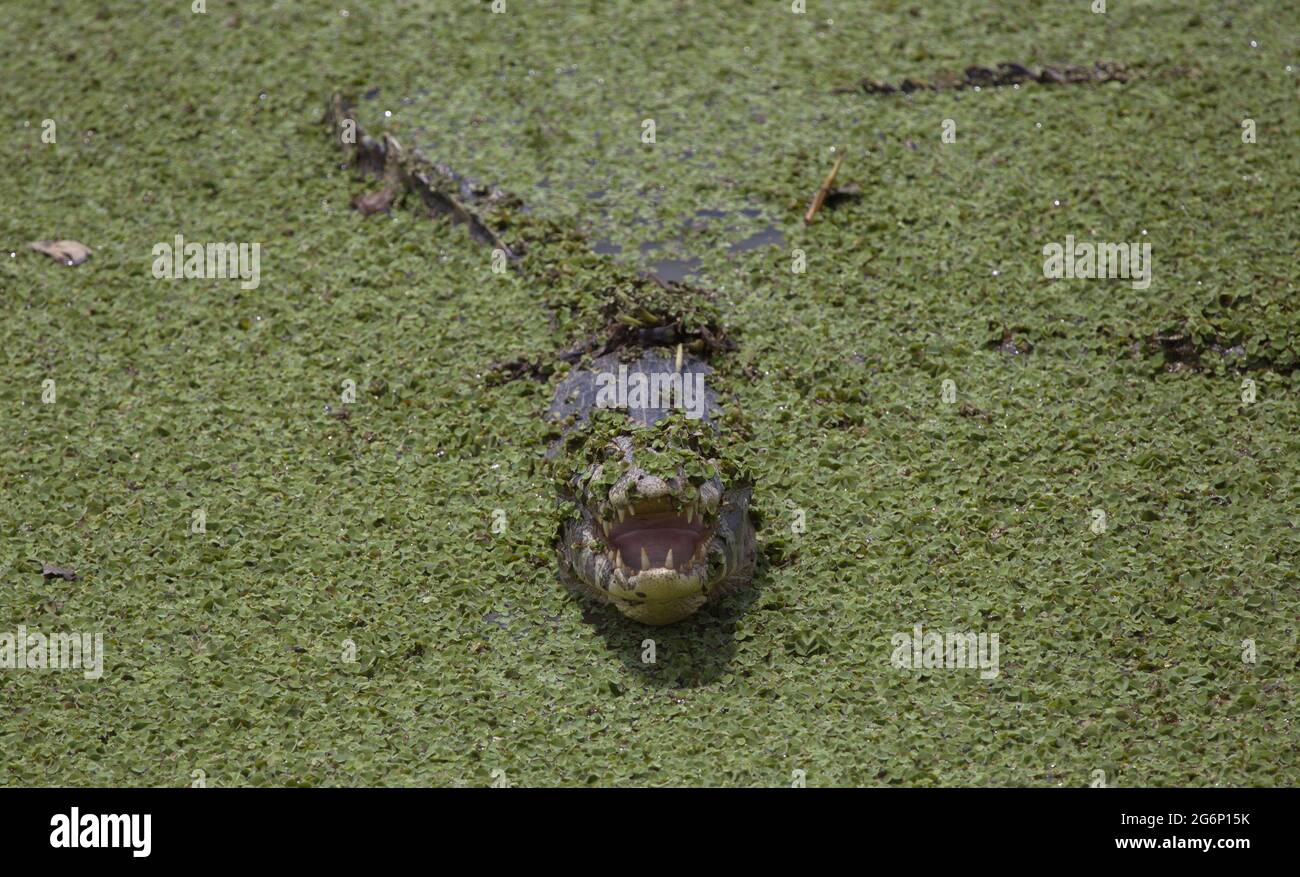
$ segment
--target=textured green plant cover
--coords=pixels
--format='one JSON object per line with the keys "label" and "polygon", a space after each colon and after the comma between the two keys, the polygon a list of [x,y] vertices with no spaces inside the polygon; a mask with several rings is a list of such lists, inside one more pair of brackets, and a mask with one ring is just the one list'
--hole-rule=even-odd
{"label": "textured green plant cover", "polygon": [[[484,4],[209,3],[204,16],[179,3],[8,4],[1,40],[7,148],[0,213],[0,628],[103,633],[105,673],[0,669],[0,784],[491,784],[495,774],[512,784],[788,784],[799,769],[811,785],[1091,784],[1295,784],[1300,542],[1297,227],[1299,192],[1297,4],[1115,3],[1098,16],[1084,3],[814,3],[799,17],[785,3],[510,3],[502,16]],[[490,251],[406,199],[366,219],[347,205],[374,182],[345,167],[319,121],[332,91],[359,95],[358,121],[518,196],[541,222],[577,222],[626,269],[666,259],[690,265],[740,346],[723,357],[764,517],[758,587],[680,625],[651,631],[579,602],[555,582],[553,476],[542,458],[552,431],[541,418],[559,373],[501,381],[500,362],[546,362],[592,319],[607,261],[574,252],[549,289],[490,267]],[[850,91],[862,79],[896,82],[1000,63],[1087,64],[1125,63],[1129,82],[878,95]],[[1153,282],[1044,279],[1042,246],[1066,238],[1153,243]],[[261,282],[153,279],[152,247],[174,239],[261,242]],[[1000,635],[1000,673],[891,667],[892,637],[916,626]],[[838,151],[848,153],[838,182],[858,188],[804,227],[801,214]],[[89,245],[91,259],[69,268],[25,246],[65,238]],[[42,575],[42,563],[76,571],[76,580]],[[807,253],[807,273],[791,273],[793,247]],[[41,142],[42,119],[56,120],[57,143]],[[643,119],[656,120],[656,143],[641,142]],[[1257,122],[1258,142],[1241,142],[1245,118]],[[956,122],[956,143],[940,142],[943,119]]]}

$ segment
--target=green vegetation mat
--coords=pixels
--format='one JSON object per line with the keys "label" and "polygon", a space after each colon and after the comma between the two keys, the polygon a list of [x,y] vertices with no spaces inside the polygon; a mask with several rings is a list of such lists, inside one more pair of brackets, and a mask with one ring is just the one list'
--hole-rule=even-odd
{"label": "green vegetation mat", "polygon": [[[0,669],[0,785],[390,785],[787,784],[802,770],[809,785],[1292,785],[1300,778],[1297,625],[1300,614],[1300,295],[1296,259],[1300,228],[1300,5],[1289,2],[1087,3],[823,2],[796,16],[787,2],[509,2],[499,16],[485,3],[248,3],[90,3],[7,2],[0,44],[7,153],[0,179],[0,630],[103,633],[103,677],[72,670]],[[679,625],[649,630],[576,600],[555,579],[553,488],[543,465],[548,380],[489,380],[495,362],[554,357],[566,328],[530,282],[491,270],[490,251],[406,201],[364,218],[348,202],[376,185],[346,166],[320,119],[331,92],[355,96],[359,123],[519,197],[541,216],[574,217],[613,260],[683,274],[710,290],[739,346],[732,359],[763,519],[757,587]],[[858,83],[961,76],[968,65],[1088,65],[1122,63],[1128,81],[873,94]],[[1043,246],[1067,239],[1152,243],[1152,281],[1045,279]],[[153,247],[184,239],[261,243],[261,281],[153,278]],[[999,671],[893,667],[893,637],[915,627],[998,635]],[[63,238],[89,245],[90,261],[71,268],[27,248],[28,241]],[[840,194],[805,226],[807,201],[841,153]],[[42,575],[42,563],[75,570],[75,580]]]}

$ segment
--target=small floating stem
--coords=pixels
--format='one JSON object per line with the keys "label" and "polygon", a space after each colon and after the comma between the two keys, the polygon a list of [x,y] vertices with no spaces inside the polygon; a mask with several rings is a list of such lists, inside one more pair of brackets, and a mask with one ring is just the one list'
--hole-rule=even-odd
{"label": "small floating stem", "polygon": [[814,195],[811,203],[804,217],[804,223],[810,224],[830,193],[832,187],[844,158],[844,154],[842,152],[837,158],[833,166],[821,186]]}

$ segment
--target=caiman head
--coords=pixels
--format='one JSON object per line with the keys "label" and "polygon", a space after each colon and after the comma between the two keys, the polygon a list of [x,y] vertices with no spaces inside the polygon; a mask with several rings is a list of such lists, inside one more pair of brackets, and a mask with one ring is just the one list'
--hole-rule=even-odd
{"label": "caiman head", "polygon": [[661,625],[678,621],[751,579],[755,568],[755,532],[749,508],[752,485],[742,468],[722,460],[712,440],[712,427],[674,417],[639,427],[625,418],[611,430],[595,417],[570,453],[578,452],[561,487],[563,516],[558,539],[562,576],[599,599],[611,602],[627,617],[646,624]]}

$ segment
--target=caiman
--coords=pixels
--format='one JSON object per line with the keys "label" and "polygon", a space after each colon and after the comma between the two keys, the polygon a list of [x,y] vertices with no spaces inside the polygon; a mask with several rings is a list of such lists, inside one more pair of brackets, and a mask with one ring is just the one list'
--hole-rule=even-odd
{"label": "caiman", "polygon": [[558,578],[577,591],[613,606],[629,618],[652,626],[677,622],[752,581],[756,565],[756,535],[751,503],[753,478],[737,457],[733,412],[712,361],[735,347],[707,291],[682,283],[668,283],[595,254],[575,223],[545,219],[525,210],[517,197],[482,185],[403,147],[392,135],[372,136],[357,126],[347,102],[336,94],[330,101],[326,122],[355,165],[384,179],[383,189],[366,200],[386,205],[399,193],[413,195],[426,210],[467,226],[471,238],[492,248],[495,261],[521,272],[543,290],[547,306],[575,317],[577,342],[555,355],[554,362],[506,366],[497,374],[560,374],[552,404],[543,414],[559,434],[546,455],[556,482]]}

